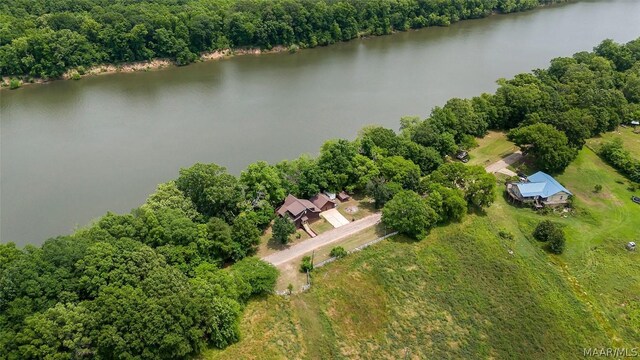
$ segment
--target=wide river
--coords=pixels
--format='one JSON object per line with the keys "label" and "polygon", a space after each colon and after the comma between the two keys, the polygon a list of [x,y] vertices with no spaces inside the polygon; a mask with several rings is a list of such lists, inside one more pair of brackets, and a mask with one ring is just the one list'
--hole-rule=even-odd
{"label": "wide river", "polygon": [[158,184],[177,177],[179,169],[197,162],[216,162],[237,174],[249,163],[259,160],[275,162],[307,152],[314,154],[325,140],[337,137],[354,138],[362,125],[374,123],[397,129],[399,118],[404,115],[428,116],[431,108],[453,97],[468,97],[496,90],[495,79],[546,66],[550,59],[589,49],[607,37],[624,43],[640,36],[640,0],[604,0],[579,2],[517,14],[461,22],[446,28],[433,28],[349,42],[300,52],[239,57],[158,71],[100,76],[76,81],[58,81],[45,85],[0,92],[0,212],[0,241],[20,244],[41,244],[46,238],[69,233],[108,211],[126,212],[142,203]]}

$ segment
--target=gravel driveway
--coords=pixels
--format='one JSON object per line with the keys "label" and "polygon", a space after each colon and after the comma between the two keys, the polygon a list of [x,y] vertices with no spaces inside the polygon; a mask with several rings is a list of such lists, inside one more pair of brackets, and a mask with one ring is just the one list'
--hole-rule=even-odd
{"label": "gravel driveway", "polygon": [[311,254],[312,251],[325,245],[337,242],[360,231],[375,225],[381,220],[381,213],[376,213],[334,229],[323,233],[314,238],[304,241],[289,248],[267,256],[261,259],[276,266],[306,254]]}

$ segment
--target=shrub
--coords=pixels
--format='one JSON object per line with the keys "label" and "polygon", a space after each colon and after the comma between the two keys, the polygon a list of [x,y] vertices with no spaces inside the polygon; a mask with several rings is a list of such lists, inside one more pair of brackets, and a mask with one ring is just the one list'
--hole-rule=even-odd
{"label": "shrub", "polygon": [[304,256],[302,259],[300,267],[300,271],[304,273],[305,272],[309,272],[313,270],[313,265],[312,260],[310,256]]}
{"label": "shrub", "polygon": [[332,248],[330,255],[332,257],[341,258],[345,257],[348,253],[347,252],[343,247],[339,246],[337,247]]}
{"label": "shrub", "polygon": [[291,44],[288,49],[289,53],[293,53],[291,54],[298,52],[300,48],[299,45],[295,44]]}
{"label": "shrub", "polygon": [[502,239],[508,240],[512,240],[514,239],[514,235],[510,232],[506,230],[500,230],[498,234]]}
{"label": "shrub", "polygon": [[557,254],[561,254],[564,250],[565,246],[565,238],[564,234],[560,229],[560,231],[556,233],[550,238],[549,243],[549,250],[553,253]]}
{"label": "shrub", "polygon": [[537,240],[543,242],[547,242],[550,238],[551,235],[554,231],[559,230],[557,224],[549,220],[542,220],[536,227],[532,235]]}
{"label": "shrub", "polygon": [[85,75],[86,71],[86,70],[84,66],[78,66],[76,70],[78,74],[83,75]]}
{"label": "shrub", "polygon": [[565,245],[565,237],[564,233],[558,224],[553,222],[549,220],[544,220],[538,224],[536,228],[533,233],[534,238],[540,241],[544,242],[548,242],[548,248],[552,253],[559,254],[563,252]]}
{"label": "shrub", "polygon": [[597,184],[594,187],[594,192],[597,193],[601,192],[603,187],[601,186],[603,185]]}
{"label": "shrub", "polygon": [[9,86],[11,90],[16,89],[21,87],[22,86],[22,82],[18,79],[16,78],[12,78],[10,81]]}
{"label": "shrub", "polygon": [[71,74],[70,79],[75,80],[79,80],[81,79],[81,75],[76,71],[75,71]]}

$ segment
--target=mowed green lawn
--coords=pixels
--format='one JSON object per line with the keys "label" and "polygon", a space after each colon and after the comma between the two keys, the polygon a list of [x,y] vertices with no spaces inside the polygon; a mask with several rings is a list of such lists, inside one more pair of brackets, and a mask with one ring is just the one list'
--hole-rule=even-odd
{"label": "mowed green lawn", "polygon": [[506,139],[506,134],[502,132],[490,131],[485,137],[477,139],[478,144],[479,146],[469,151],[470,159],[468,164],[477,165],[485,167],[509,155],[518,150],[517,146]]}
{"label": "mowed green lawn", "polygon": [[[470,215],[460,224],[452,224],[435,229],[424,241],[416,242],[399,237],[386,241],[317,270],[314,275],[314,284],[310,291],[287,298],[273,296],[251,302],[242,317],[242,341],[222,351],[213,350],[203,354],[205,359],[378,358],[516,358],[545,359],[580,358],[584,347],[637,347],[640,343],[640,254],[626,251],[623,245],[628,241],[640,241],[640,206],[631,202],[624,178],[602,162],[593,152],[585,148],[578,158],[558,179],[576,195],[574,213],[541,215],[527,208],[514,208],[498,195],[496,203],[483,214]],[[568,240],[566,252],[560,256],[550,255],[530,234],[535,225],[545,217],[564,224]],[[513,240],[503,238],[498,235],[501,230],[514,234]],[[596,184],[603,185],[603,192],[596,194],[591,191]]]}
{"label": "mowed green lawn", "polygon": [[631,127],[620,127],[615,131],[606,133],[598,137],[591,139],[587,140],[587,144],[592,148],[597,150],[602,143],[606,141],[609,141],[615,138],[621,138],[624,144],[624,148],[630,152],[635,158],[640,160],[640,133],[637,134],[632,131],[635,130]]}

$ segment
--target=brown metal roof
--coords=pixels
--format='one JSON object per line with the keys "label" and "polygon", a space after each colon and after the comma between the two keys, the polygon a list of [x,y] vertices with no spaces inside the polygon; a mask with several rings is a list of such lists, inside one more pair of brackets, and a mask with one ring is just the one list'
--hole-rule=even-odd
{"label": "brown metal roof", "polygon": [[302,214],[306,210],[314,212],[318,212],[321,210],[308,200],[303,199],[299,199],[289,193],[282,206],[276,210],[280,216],[284,216],[288,212],[295,218]]}
{"label": "brown metal roof", "polygon": [[320,209],[321,209],[329,202],[333,203],[333,201],[329,199],[327,195],[320,193],[310,199],[310,200],[314,205]]}

